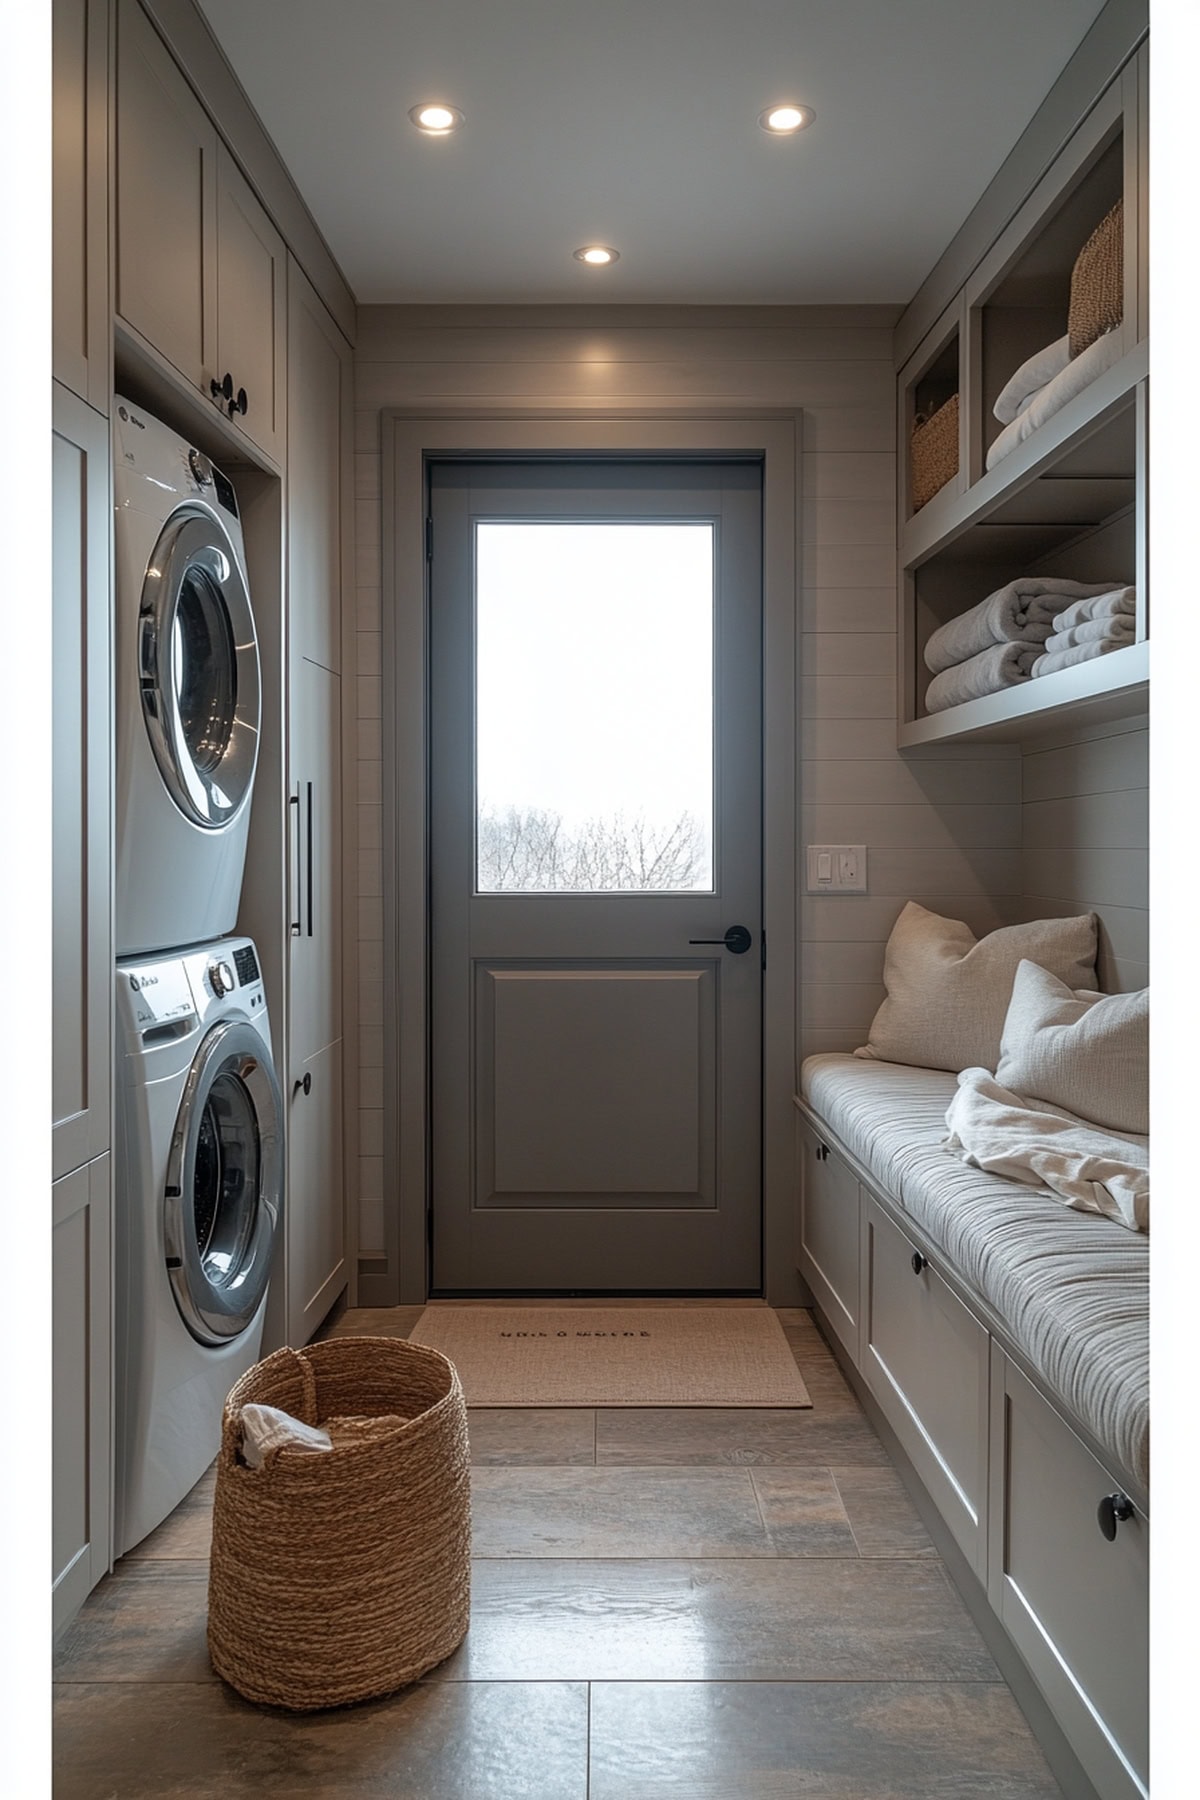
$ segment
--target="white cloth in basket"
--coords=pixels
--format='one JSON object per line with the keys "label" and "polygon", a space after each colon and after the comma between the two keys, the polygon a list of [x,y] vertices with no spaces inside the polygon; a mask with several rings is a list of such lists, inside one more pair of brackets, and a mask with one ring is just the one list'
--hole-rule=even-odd
{"label": "white cloth in basket", "polygon": [[306,1424],[280,1409],[257,1403],[247,1403],[241,1410],[242,1439],[241,1454],[245,1463],[252,1469],[262,1468],[269,1453],[276,1450],[291,1449],[308,1453],[329,1452],[332,1448],[332,1439],[327,1431]]}

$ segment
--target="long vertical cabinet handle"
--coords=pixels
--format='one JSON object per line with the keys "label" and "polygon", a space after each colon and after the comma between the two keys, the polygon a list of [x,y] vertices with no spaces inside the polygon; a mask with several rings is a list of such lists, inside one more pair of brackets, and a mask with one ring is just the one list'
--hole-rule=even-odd
{"label": "long vertical cabinet handle", "polygon": [[292,893],[289,909],[289,920],[290,936],[301,936],[302,927],[301,910],[301,884],[300,801],[299,784],[288,800],[290,846],[293,872]]}
{"label": "long vertical cabinet handle", "polygon": [[310,780],[307,784],[307,832],[306,855],[306,884],[307,936],[313,937],[313,908],[314,874],[313,859],[314,821],[313,784]]}

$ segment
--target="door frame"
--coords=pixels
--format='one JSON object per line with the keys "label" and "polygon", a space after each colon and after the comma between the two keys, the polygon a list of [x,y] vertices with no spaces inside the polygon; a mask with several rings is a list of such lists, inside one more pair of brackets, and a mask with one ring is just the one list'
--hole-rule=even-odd
{"label": "door frame", "polygon": [[769,958],[763,993],[763,1262],[765,1298],[773,1305],[799,1305],[804,1295],[796,1267],[797,1188],[793,1099],[797,1072],[798,627],[800,414],[788,409],[686,411],[421,408],[382,409],[382,738],[383,986],[399,1003],[384,1006],[384,1193],[398,1198],[384,1219],[386,1266],[359,1273],[360,1305],[421,1304],[429,1296],[429,1135],[428,568],[425,527],[430,461],[550,456],[759,456],[763,470],[763,920]]}

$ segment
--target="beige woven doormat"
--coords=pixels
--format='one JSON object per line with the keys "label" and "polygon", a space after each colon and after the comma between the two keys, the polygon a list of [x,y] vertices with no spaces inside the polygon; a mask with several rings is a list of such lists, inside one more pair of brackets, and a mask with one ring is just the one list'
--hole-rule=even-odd
{"label": "beige woven doormat", "polygon": [[754,1306],[518,1307],[440,1303],[424,1309],[409,1339],[441,1351],[457,1367],[468,1405],[495,1407],[690,1407],[803,1408],[812,1403],[779,1322],[770,1308]]}

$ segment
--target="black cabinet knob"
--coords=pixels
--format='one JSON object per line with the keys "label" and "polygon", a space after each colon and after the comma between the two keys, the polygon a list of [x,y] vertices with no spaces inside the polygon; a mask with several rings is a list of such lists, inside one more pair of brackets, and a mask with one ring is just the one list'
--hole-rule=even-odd
{"label": "black cabinet knob", "polygon": [[911,1266],[915,1274],[920,1275],[928,1265],[928,1260],[919,1250],[914,1250],[911,1259]]}
{"label": "black cabinet knob", "polygon": [[240,387],[235,398],[230,400],[230,416],[232,417],[235,412],[243,415],[247,413],[248,403],[245,389]]}
{"label": "black cabinet knob", "polygon": [[311,1092],[312,1086],[312,1076],[311,1071],[306,1071],[302,1079],[296,1080],[293,1085],[293,1095],[297,1094],[301,1092],[307,1097]]}
{"label": "black cabinet knob", "polygon": [[1116,1539],[1118,1523],[1129,1520],[1134,1515],[1134,1507],[1128,1496],[1119,1491],[1101,1498],[1097,1508],[1097,1518],[1100,1531],[1107,1541],[1112,1542]]}

